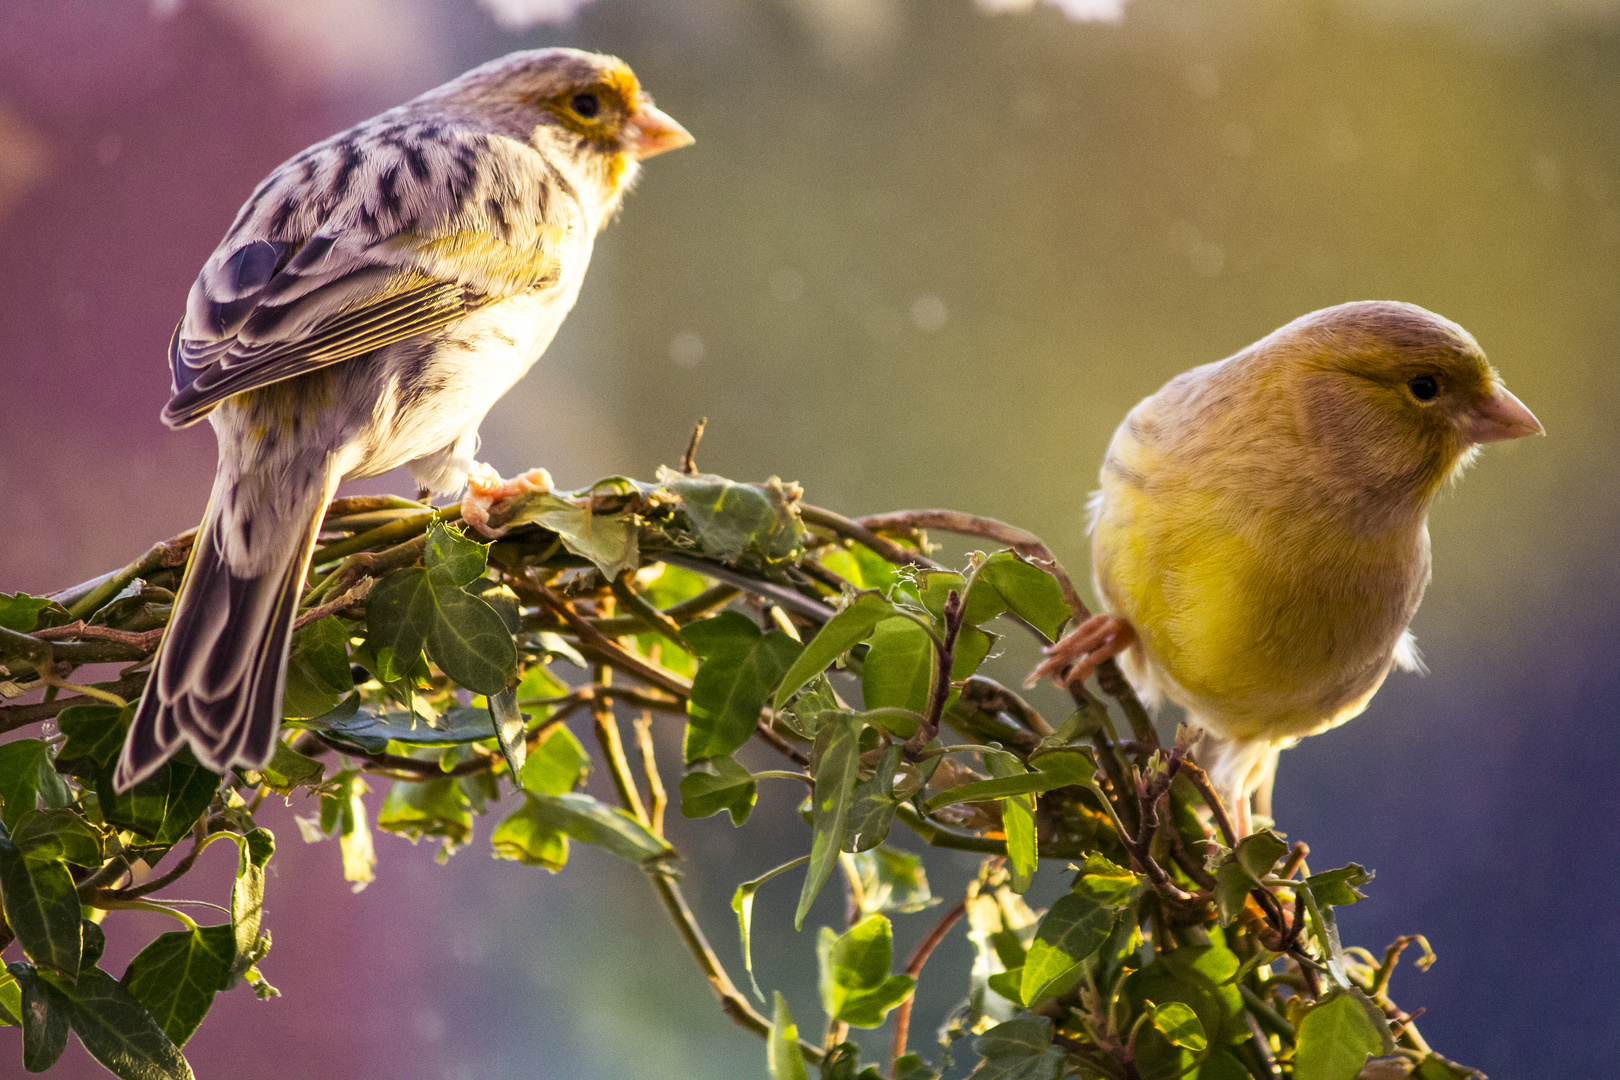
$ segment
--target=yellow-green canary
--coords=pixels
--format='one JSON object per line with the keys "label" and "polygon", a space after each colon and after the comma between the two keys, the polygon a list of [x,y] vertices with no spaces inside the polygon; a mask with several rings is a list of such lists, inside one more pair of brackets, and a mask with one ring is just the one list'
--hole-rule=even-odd
{"label": "yellow-green canary", "polygon": [[1225,360],[1186,371],[1132,409],[1112,439],[1090,507],[1094,584],[1105,609],[1052,647],[1031,678],[1084,679],[1101,661],[1117,655],[1129,682],[1152,704],[1167,696],[1204,732],[1194,752],[1246,834],[1252,794],[1266,815],[1278,751],[1360,714],[1393,666],[1419,670],[1421,661],[1408,628],[1431,574],[1427,514],[1437,492],[1476,456],[1480,444],[1542,433],[1540,422],[1503,384],[1473,337],[1456,323],[1408,303],[1360,301],[1308,313]]}
{"label": "yellow-green canary", "polygon": [[[184,743],[212,770],[263,765],[273,756],[295,612],[325,505],[341,479],[372,476],[406,465],[422,486],[449,494],[473,480],[463,516],[482,526],[491,501],[513,489],[474,459],[479,424],[490,407],[541,356],[577,297],[597,233],[614,214],[646,157],[690,143],[691,135],[653,105],[623,61],[566,48],[512,53],[315,145],[280,165],[255,190],[200,273],[169,349],[174,391],[162,419],[176,429],[209,418],[220,446],[216,480],[173,613],[118,764],[116,783],[123,790],[153,772]],[[550,484],[539,469],[518,486]]]}

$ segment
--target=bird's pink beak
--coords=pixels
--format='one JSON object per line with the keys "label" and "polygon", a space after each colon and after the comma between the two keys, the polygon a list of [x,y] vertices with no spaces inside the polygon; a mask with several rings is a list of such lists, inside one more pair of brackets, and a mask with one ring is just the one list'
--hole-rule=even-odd
{"label": "bird's pink beak", "polygon": [[694,143],[694,138],[686,129],[671,117],[648,102],[641,102],[629,119],[626,143],[627,152],[638,161]]}
{"label": "bird's pink beak", "polygon": [[1493,396],[1473,408],[1466,422],[1465,433],[1470,442],[1477,444],[1545,434],[1543,427],[1531,411],[1511,392],[1499,387]]}

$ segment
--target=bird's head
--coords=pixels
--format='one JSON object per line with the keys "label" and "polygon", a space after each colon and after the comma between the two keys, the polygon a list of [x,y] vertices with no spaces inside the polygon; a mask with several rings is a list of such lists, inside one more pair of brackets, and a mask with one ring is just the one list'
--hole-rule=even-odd
{"label": "bird's head", "polygon": [[527,141],[566,146],[583,169],[614,203],[636,178],[639,161],[693,143],[693,137],[675,120],[657,108],[627,64],[615,57],[564,48],[519,51],[477,67],[430,94],[446,102],[473,108],[505,133]]}
{"label": "bird's head", "polygon": [[1395,302],[1354,302],[1307,314],[1270,335],[1261,345],[1286,371],[1298,428],[1325,451],[1330,460],[1368,488],[1425,506],[1445,480],[1469,462],[1483,443],[1544,433],[1538,419],[1505,387],[1474,338],[1458,324],[1415,305]]}

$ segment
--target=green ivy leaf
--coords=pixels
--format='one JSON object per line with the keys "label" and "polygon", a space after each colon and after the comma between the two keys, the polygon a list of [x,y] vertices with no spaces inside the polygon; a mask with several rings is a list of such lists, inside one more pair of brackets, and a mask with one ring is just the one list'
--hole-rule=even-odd
{"label": "green ivy leaf", "polygon": [[635,570],[639,564],[639,536],[633,515],[623,511],[599,513],[592,509],[587,498],[583,506],[550,492],[526,496],[514,507],[517,513],[508,521],[509,526],[532,522],[556,533],[569,551],[592,562],[609,581],[613,580],[626,570]]}
{"label": "green ivy leaf", "polygon": [[766,1000],[754,976],[751,954],[751,918],[754,899],[758,888],[776,876],[809,861],[808,854],[783,864],[752,880],[741,883],[732,897],[732,908],[737,915],[745,970],[748,974],[753,992],[760,1001]]}
{"label": "green ivy leaf", "polygon": [[840,847],[845,852],[863,852],[876,847],[887,838],[899,800],[894,793],[895,774],[901,758],[901,746],[891,745],[878,757],[872,777],[857,785],[852,794]]}
{"label": "green ivy leaf", "polygon": [[1002,551],[989,557],[977,575],[969,598],[969,609],[982,610],[995,605],[984,600],[977,600],[971,593],[983,588],[993,589],[1007,609],[1027,621],[1048,638],[1055,641],[1072,614],[1055,578],[1011,551]]}
{"label": "green ivy leaf", "polygon": [[1018,795],[1035,794],[1061,787],[1086,785],[1094,775],[1095,767],[1089,755],[1081,750],[1056,750],[1032,759],[1035,770],[1025,773],[1016,773],[983,781],[977,781],[945,790],[930,798],[925,805],[925,810],[931,813],[945,806],[961,802],[989,801]]}
{"label": "green ivy leaf", "polygon": [[774,1014],[767,1044],[768,1069],[772,1080],[809,1080],[804,1058],[798,1044],[798,1032],[782,994],[778,991],[774,996]]}
{"label": "green ivy leaf", "polygon": [[425,537],[424,566],[430,574],[441,574],[459,587],[467,586],[485,573],[490,545],[472,540],[463,531],[440,522],[432,522],[428,528]]}
{"label": "green ivy leaf", "polygon": [[73,984],[45,972],[38,973],[59,1000],[66,1000],[69,1023],[89,1053],[113,1074],[125,1080],[193,1080],[193,1073],[183,1055],[147,1010],[115,978],[95,966],[80,970]]}
{"label": "green ivy leaf", "polygon": [[808,869],[795,915],[795,928],[801,930],[804,918],[836,862],[844,833],[855,786],[858,780],[861,723],[852,717],[840,717],[827,723],[818,734],[813,756],[817,763],[812,800],[812,849]]}
{"label": "green ivy leaf", "polygon": [[724,811],[729,813],[734,826],[740,826],[748,819],[757,799],[757,784],[750,772],[728,755],[710,758],[707,763],[713,772],[694,771],[683,777],[680,784],[681,813],[687,818],[702,818]]}
{"label": "green ivy leaf", "polygon": [[922,857],[886,846],[849,855],[849,864],[854,870],[853,884],[856,903],[862,914],[895,913],[913,913],[938,904],[940,900],[931,894]]}
{"label": "green ivy leaf", "polygon": [[683,627],[682,636],[702,661],[694,680],[688,706],[688,722],[684,752],[687,763],[730,754],[748,741],[756,728],[760,714],[773,689],[800,653],[801,646],[780,629],[764,633],[747,617],[736,611],[726,611],[710,618],[698,620]]}
{"label": "green ivy leaf", "polygon": [[442,837],[452,849],[466,843],[472,832],[472,819],[467,796],[456,783],[456,778],[448,775],[423,781],[395,780],[377,815],[376,827],[398,834],[415,843],[425,836]]}
{"label": "green ivy leaf", "polygon": [[1264,829],[1243,838],[1234,850],[1233,856],[1256,881],[1257,886],[1260,879],[1271,873],[1276,864],[1288,851],[1287,843],[1269,829]]}
{"label": "green ivy leaf", "polygon": [[[525,805],[508,818],[497,830],[503,844],[512,844],[553,832],[563,833],[576,840],[599,847],[629,861],[644,865],[670,856],[673,849],[624,811],[608,806],[585,794],[541,795],[525,791]],[[533,845],[527,848],[515,847],[500,857],[517,858],[521,854],[535,855]],[[541,865],[550,865],[536,858]]]}
{"label": "green ivy leaf", "polygon": [[453,584],[449,578],[430,574],[429,579],[437,617],[432,621],[426,641],[427,654],[442,671],[460,685],[481,694],[494,695],[502,691],[517,669],[517,651],[512,635],[498,612],[486,601]]}
{"label": "green ivy leaf", "polygon": [[[1035,794],[1026,792],[1014,792],[1001,799],[1003,827],[1008,854],[1008,867],[1012,892],[1022,894],[1029,889],[1038,866],[1038,841],[1034,823]],[[1031,773],[1021,761],[1009,754],[983,754],[985,764],[996,779],[986,782],[995,784],[998,780],[1021,781],[1032,775],[1040,777],[1040,773]]]}
{"label": "green ivy leaf", "polygon": [[1366,898],[1358,889],[1373,879],[1375,873],[1353,863],[1345,867],[1309,876],[1303,884],[1310,890],[1317,903],[1325,907],[1349,905]]}
{"label": "green ivy leaf", "polygon": [[1214,895],[1219,926],[1225,928],[1238,918],[1246,905],[1248,896],[1257,883],[1252,875],[1234,859],[1228,859],[1217,868]]}
{"label": "green ivy leaf", "polygon": [[1029,946],[1017,999],[1026,1006],[1032,1006],[1068,990],[1083,974],[1085,961],[1097,952],[1108,938],[1120,913],[1120,908],[1101,903],[1087,895],[1072,891],[1058,899],[1039,923],[1034,941]]}
{"label": "green ivy leaf", "polygon": [[390,683],[406,677],[424,651],[445,673],[462,686],[487,695],[500,692],[517,668],[517,653],[510,631],[499,613],[488,602],[464,589],[470,569],[482,573],[483,546],[454,537],[452,530],[441,530],[437,537],[438,556],[428,567],[399,570],[382,578],[372,590],[367,600],[367,640],[377,661],[379,677]]}
{"label": "green ivy leaf", "polygon": [[37,626],[40,612],[52,604],[48,598],[34,597],[20,591],[14,594],[0,593],[0,627],[22,633],[31,633]]}
{"label": "green ivy leaf", "polygon": [[130,994],[146,1008],[172,1043],[183,1047],[209,1011],[216,993],[229,987],[235,955],[234,931],[231,923],[166,933],[153,940],[131,961],[121,981]]}
{"label": "green ivy leaf", "polygon": [[1412,1073],[1413,1080],[1468,1080],[1475,1077],[1484,1080],[1485,1074],[1475,1069],[1461,1065],[1431,1051],[1423,1059]]}
{"label": "green ivy leaf", "polygon": [[36,809],[42,769],[48,769],[55,776],[54,767],[51,761],[49,744],[37,739],[18,739],[0,746],[0,798],[3,802],[0,819],[8,828],[13,828],[22,815]]}
{"label": "green ivy leaf", "polygon": [[231,894],[231,924],[233,951],[229,975],[232,980],[238,977],[256,962],[261,940],[266,866],[275,851],[274,835],[268,829],[255,828],[244,835],[240,842],[239,862]]}
{"label": "green ivy leaf", "polygon": [[824,1010],[830,1019],[842,1021],[858,1027],[871,1028],[881,1025],[889,1011],[911,996],[916,981],[909,975],[891,975],[892,949],[892,932],[888,918],[870,914],[841,935],[823,926],[818,937],[819,986]]}
{"label": "green ivy leaf", "polygon": [[685,475],[661,468],[658,481],[679,496],[688,521],[704,553],[729,565],[750,556],[767,566],[795,559],[802,550],[805,531],[796,508],[778,479],[773,478],[763,485],[740,484],[723,477],[705,474]]}
{"label": "green ivy leaf", "polygon": [[1356,988],[1341,988],[1326,995],[1307,1011],[1298,1028],[1295,1058],[1295,1076],[1300,1080],[1354,1080],[1369,1057],[1394,1052],[1395,1046],[1382,1012]]}
{"label": "green ivy leaf", "polygon": [[258,780],[277,793],[286,796],[300,786],[315,787],[320,784],[324,773],[325,763],[294,750],[284,742],[278,742],[271,762],[262,770],[251,770]]}
{"label": "green ivy leaf", "polygon": [[374,584],[367,598],[367,642],[377,660],[377,676],[387,682],[396,682],[406,677],[421,655],[436,618],[435,602],[428,572],[421,568],[408,568],[389,574]]}
{"label": "green ivy leaf", "polygon": [[895,609],[892,603],[879,592],[862,592],[824,625],[805,647],[783,677],[775,692],[772,705],[779,711],[792,695],[831,665],[851,648],[871,635],[878,622],[894,615]]}
{"label": "green ivy leaf", "polygon": [[899,568],[863,545],[850,541],[839,544],[830,544],[817,548],[815,553],[822,565],[847,580],[859,590],[877,590],[886,594],[899,580]]}
{"label": "green ivy leaf", "polygon": [[348,646],[350,632],[346,624],[335,616],[328,616],[295,632],[288,658],[283,710],[284,716],[301,717],[317,716],[331,709],[336,702],[354,688]]}
{"label": "green ivy leaf", "polygon": [[101,836],[79,814],[63,809],[27,812],[11,832],[12,842],[30,859],[37,861],[53,861],[59,859],[83,867],[99,867],[104,859]]}
{"label": "green ivy leaf", "polygon": [[[1232,1045],[1251,1038],[1239,990],[1226,982],[1239,968],[1238,958],[1226,947],[1220,930],[1210,929],[1208,946],[1186,946],[1160,953],[1152,964],[1126,977],[1125,996],[1137,1014],[1146,1010],[1149,1000],[1161,1006],[1173,1001],[1186,1005],[1194,1012],[1211,1046]],[[1135,1046],[1144,1075],[1168,1075],[1190,1068],[1194,1060],[1191,1052],[1171,1044],[1154,1029],[1146,1028],[1140,1032]]]}
{"label": "green ivy leaf", "polygon": [[167,848],[185,837],[199,816],[206,811],[220,785],[221,778],[198,763],[186,746],[156,772],[126,792],[118,793],[112,782],[114,763],[110,760],[96,776],[95,785],[102,814],[108,823],[139,833],[157,846]]}
{"label": "green ivy leaf", "polygon": [[19,1001],[23,1046],[23,1063],[26,1071],[38,1073],[48,1070],[58,1059],[64,1050],[70,1029],[70,1005],[38,973],[32,965],[20,962],[8,964],[8,973],[17,981],[20,990]]}
{"label": "green ivy leaf", "polygon": [[21,1027],[22,1018],[21,989],[17,979],[6,970],[0,970],[0,1023],[6,1026]]}
{"label": "green ivy leaf", "polygon": [[849,711],[833,689],[825,674],[817,673],[792,699],[788,705],[776,710],[775,716],[777,720],[804,738],[813,740],[821,725],[825,714],[843,711]]}
{"label": "green ivy leaf", "polygon": [[1119,866],[1100,854],[1093,852],[1087,856],[1072,887],[1072,891],[1101,903],[1120,908],[1133,904],[1147,891],[1148,886],[1143,876]]}
{"label": "green ivy leaf", "polygon": [[[553,873],[560,871],[567,861],[569,853],[569,837],[557,824],[556,816],[527,801],[496,827],[491,837],[494,857],[519,862],[524,865],[541,866]],[[531,756],[529,765],[537,759]]]}
{"label": "green ivy leaf", "polygon": [[1233,851],[1227,853],[1216,871],[1215,900],[1219,924],[1224,928],[1237,918],[1245,906],[1249,893],[1260,886],[1262,878],[1270,873],[1278,861],[1287,851],[1287,844],[1268,828],[1245,837]]}
{"label": "green ivy leaf", "polygon": [[526,716],[519,710],[516,691],[513,687],[488,696],[488,712],[498,743],[506,760],[511,777],[520,777],[527,757],[526,726]]}
{"label": "green ivy leaf", "polygon": [[73,775],[93,778],[99,770],[117,757],[134,710],[133,704],[122,710],[112,705],[97,704],[67,707],[58,714],[56,722],[59,730],[67,737],[57,754],[58,767],[77,766],[71,770]]}
{"label": "green ivy leaf", "polygon": [[986,982],[988,988],[1011,1002],[1021,1002],[1024,967],[1020,966],[988,975]]}
{"label": "green ivy leaf", "polygon": [[975,1040],[975,1048],[984,1060],[968,1080],[1056,1080],[1064,1070],[1066,1055],[1061,1048],[1052,1045],[1052,1023],[1048,1017],[1026,1017],[1005,1022],[990,1029]]}
{"label": "green ivy leaf", "polygon": [[[942,1074],[931,1068],[918,1054],[906,1054],[894,1061],[894,1080],[938,1080]],[[875,1068],[864,1070],[858,1080],[881,1080],[881,1074],[876,1073]]]}
{"label": "green ivy leaf", "polygon": [[590,768],[590,758],[578,740],[568,728],[560,724],[552,727],[535,751],[528,756],[521,773],[521,781],[524,788],[537,794],[560,795],[573,791],[584,778]]}
{"label": "green ivy leaf", "polygon": [[870,636],[871,645],[864,661],[862,691],[867,708],[899,707],[921,713],[926,711],[936,668],[933,640],[925,629],[909,617],[897,616],[879,622]]}
{"label": "green ivy leaf", "polygon": [[6,920],[25,954],[36,964],[57,970],[71,980],[79,968],[83,946],[79,901],[73,878],[56,845],[47,843],[42,851],[31,851],[18,845],[11,837],[0,834],[0,899]]}
{"label": "green ivy leaf", "polygon": [[1202,1024],[1191,1008],[1182,1002],[1172,1001],[1161,1005],[1149,1003],[1148,1008],[1149,1023],[1172,1045],[1188,1050],[1196,1054],[1204,1051],[1209,1046]]}

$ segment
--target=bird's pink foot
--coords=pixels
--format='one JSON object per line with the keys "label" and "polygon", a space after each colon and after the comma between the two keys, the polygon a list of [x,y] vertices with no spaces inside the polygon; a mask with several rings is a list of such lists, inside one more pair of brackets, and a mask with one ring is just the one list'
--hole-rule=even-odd
{"label": "bird's pink foot", "polygon": [[461,513],[464,521],[484,535],[491,538],[499,537],[507,531],[505,527],[491,527],[488,520],[498,503],[523,495],[549,492],[553,482],[548,471],[542,468],[531,470],[510,480],[503,480],[491,466],[480,463],[474,465],[468,476],[468,491],[461,504]]}
{"label": "bird's pink foot", "polygon": [[1090,617],[1068,635],[1045,649],[1046,658],[1039,663],[1023,683],[1026,688],[1034,687],[1042,678],[1051,677],[1062,688],[1073,682],[1082,682],[1091,675],[1100,664],[1117,656],[1137,640],[1136,632],[1128,621],[1117,615],[1101,614]]}

